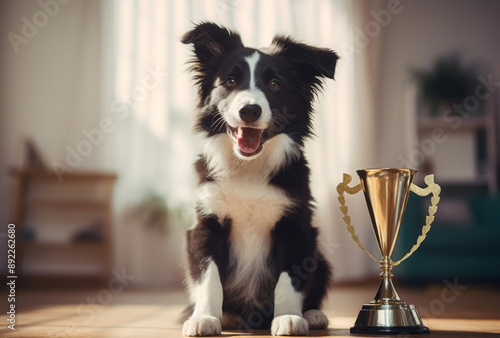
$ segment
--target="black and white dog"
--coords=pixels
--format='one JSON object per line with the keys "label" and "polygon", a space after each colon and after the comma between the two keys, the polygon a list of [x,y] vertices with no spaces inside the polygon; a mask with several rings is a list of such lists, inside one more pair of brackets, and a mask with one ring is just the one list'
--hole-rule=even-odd
{"label": "black and white dog", "polygon": [[238,34],[212,23],[201,23],[183,36],[182,43],[194,45],[195,58],[191,62],[199,94],[198,111],[195,122],[195,130],[203,136],[203,152],[195,166],[199,181],[196,192],[197,223],[187,233],[187,254],[188,258],[187,281],[194,312],[184,323],[182,332],[185,336],[220,335],[222,327],[247,330],[261,328],[270,328],[273,335],[306,335],[309,329],[322,329],[327,327],[328,319],[319,309],[331,277],[331,268],[318,250],[317,242],[318,230],[311,225],[312,211],[312,198],[309,186],[309,170],[303,154],[304,141],[312,132],[311,121],[312,105],[315,94],[321,89],[323,77],[333,79],[338,56],[331,50],[317,48],[299,43],[288,37],[276,36],[268,49],[246,48]]}

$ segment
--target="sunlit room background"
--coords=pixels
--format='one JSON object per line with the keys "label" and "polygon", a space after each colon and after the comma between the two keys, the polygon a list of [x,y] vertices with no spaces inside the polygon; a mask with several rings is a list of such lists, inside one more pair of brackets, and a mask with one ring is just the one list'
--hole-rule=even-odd
{"label": "sunlit room background", "polygon": [[[400,281],[422,285],[457,278],[475,283],[497,284],[500,280],[500,199],[499,194],[500,132],[500,43],[500,2],[491,0],[390,1],[292,0],[114,1],[110,0],[34,1],[3,0],[0,5],[1,58],[0,67],[0,270],[7,275],[7,224],[15,224],[19,283],[27,288],[63,287],[67,288],[102,287],[119,271],[127,271],[131,289],[182,289],[182,245],[184,231],[193,225],[192,195],[194,184],[192,166],[199,153],[198,139],[193,135],[190,123],[195,112],[196,91],[187,71],[192,49],[179,41],[182,35],[200,21],[213,21],[239,32],[245,45],[252,47],[267,47],[276,33],[289,34],[303,42],[335,50],[340,56],[334,81],[329,81],[315,102],[315,135],[305,147],[312,172],[312,189],[316,202],[315,225],[321,230],[320,245],[334,267],[335,282],[342,285],[374,279],[380,270],[350,239],[338,207],[336,187],[346,172],[354,176],[353,184],[358,182],[355,170],[373,167],[399,167],[419,169],[415,183],[424,187],[423,176],[433,173],[443,192],[435,224],[419,251],[394,271]],[[411,198],[395,254],[399,258],[412,247],[425,221],[427,199]],[[372,253],[379,255],[363,196],[349,197],[349,208],[358,236]]]}

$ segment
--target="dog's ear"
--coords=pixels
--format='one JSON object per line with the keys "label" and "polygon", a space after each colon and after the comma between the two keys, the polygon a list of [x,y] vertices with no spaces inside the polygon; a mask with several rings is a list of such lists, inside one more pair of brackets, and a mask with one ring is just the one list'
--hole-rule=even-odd
{"label": "dog's ear", "polygon": [[334,79],[336,65],[339,58],[337,54],[330,49],[313,47],[296,41],[289,37],[279,35],[274,37],[270,49],[272,54],[277,55],[282,55],[293,62],[297,63],[297,67],[302,70],[306,71],[311,75],[318,77],[326,77],[332,79]]}
{"label": "dog's ear", "polygon": [[244,47],[238,34],[216,24],[208,22],[202,22],[193,29],[185,34],[180,41],[185,44],[193,44],[195,57],[190,62],[192,66],[190,69],[195,75],[193,76],[199,89],[200,103],[207,97],[216,75],[217,67],[217,61],[224,55],[232,51]]}
{"label": "dog's ear", "polygon": [[210,64],[226,53],[243,46],[240,36],[238,34],[216,24],[208,22],[204,22],[199,24],[192,30],[186,33],[181,40],[182,43],[187,44],[193,44],[195,54],[199,62],[206,64]]}

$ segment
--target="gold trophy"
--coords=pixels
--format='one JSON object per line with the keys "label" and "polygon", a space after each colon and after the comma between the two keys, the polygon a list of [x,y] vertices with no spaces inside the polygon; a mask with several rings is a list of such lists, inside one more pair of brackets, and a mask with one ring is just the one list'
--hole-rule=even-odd
{"label": "gold trophy", "polygon": [[[350,333],[373,334],[411,334],[428,333],[429,329],[425,327],[415,306],[407,304],[400,299],[392,283],[392,268],[408,258],[420,245],[425,238],[434,219],[441,189],[434,181],[434,175],[425,176],[424,182],[428,185],[425,189],[419,187],[412,183],[416,170],[410,169],[366,169],[357,171],[362,182],[353,188],[348,185],[352,179],[350,175],[344,173],[343,182],[337,186],[343,219],[352,238],[361,249],[382,268],[380,276],[382,280],[374,300],[362,306],[354,326],[350,329]],[[431,204],[422,233],[418,238],[416,243],[403,258],[395,262],[390,259],[398,234],[407,203],[410,190],[420,196],[426,196],[432,193]],[[356,235],[349,216],[344,193],[354,194],[363,189],[373,228],[382,257],[380,261],[374,258],[363,246]]]}

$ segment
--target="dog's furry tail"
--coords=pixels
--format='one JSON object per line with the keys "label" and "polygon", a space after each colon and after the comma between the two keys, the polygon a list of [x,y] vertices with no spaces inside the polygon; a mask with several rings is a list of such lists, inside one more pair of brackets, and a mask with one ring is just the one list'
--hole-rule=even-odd
{"label": "dog's furry tail", "polygon": [[194,304],[189,304],[182,312],[178,318],[176,322],[178,323],[176,324],[180,324],[182,325],[192,314],[194,310]]}

